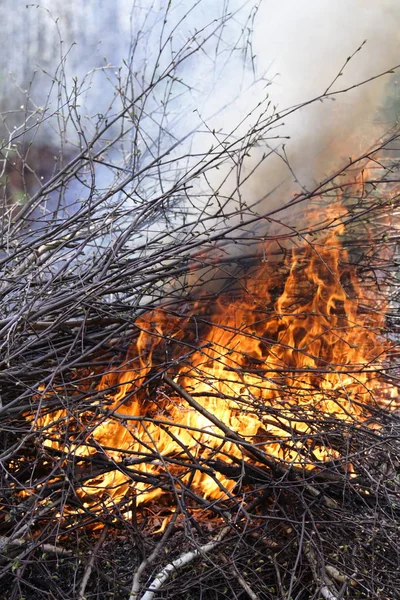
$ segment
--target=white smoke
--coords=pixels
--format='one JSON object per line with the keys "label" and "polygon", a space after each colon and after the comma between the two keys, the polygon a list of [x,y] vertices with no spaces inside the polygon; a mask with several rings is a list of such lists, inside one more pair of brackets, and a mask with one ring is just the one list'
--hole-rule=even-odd
{"label": "white smoke", "polygon": [[[312,188],[370,145],[382,132],[376,121],[389,76],[375,79],[364,85],[357,85],[399,64],[400,3],[396,0],[300,0],[264,0],[260,2],[235,0],[171,0],[116,0],[111,3],[95,0],[82,1],[42,0],[43,9],[25,8],[25,4],[4,0],[4,18],[0,27],[4,52],[1,59],[3,86],[2,111],[14,114],[22,98],[12,93],[12,78],[21,89],[28,89],[37,106],[48,104],[47,113],[57,110],[57,87],[48,101],[49,88],[46,82],[60,65],[59,40],[63,39],[63,52],[70,50],[65,63],[66,96],[74,85],[73,77],[85,82],[79,111],[93,121],[112,102],[117,73],[126,74],[128,68],[144,73],[160,72],[179,49],[199,31],[194,46],[216,29],[216,33],[177,69],[182,82],[182,93],[170,99],[163,120],[166,142],[188,136],[184,145],[175,151],[176,157],[184,155],[188,148],[197,156],[221,140],[241,137],[267,106],[271,125],[268,142],[260,143],[248,153],[239,175],[236,171],[224,181],[236,159],[208,175],[209,195],[217,189],[221,198],[233,198],[226,210],[236,212],[245,205],[254,207],[247,215],[266,213],[289,202],[294,193]],[[156,117],[143,123],[145,138],[156,138],[159,124]],[[199,207],[212,213],[221,202],[211,204],[203,184],[203,206],[199,199]],[[153,109],[162,100],[164,89],[161,85],[153,99]],[[66,120],[67,138],[74,141],[74,127]],[[131,44],[138,41],[134,61],[128,62]],[[159,56],[160,41],[168,41],[165,51]],[[286,110],[299,105],[305,106],[282,117]],[[257,169],[261,155],[273,152]],[[223,220],[223,227],[238,222],[234,219]],[[52,127],[43,130],[48,141]],[[36,67],[37,73],[30,88],[32,73]],[[274,121],[274,113],[282,116]],[[11,79],[5,74],[13,71]]]}
{"label": "white smoke", "polygon": [[[245,91],[225,114],[211,121],[210,127],[230,132],[239,120],[268,95],[271,116],[274,111],[280,115],[275,127],[271,127],[269,144],[252,150],[241,172],[243,183],[238,194],[238,183],[231,178],[220,191],[222,195],[245,198],[247,204],[256,206],[255,213],[267,213],[290,202],[294,194],[306,190],[311,191],[322,181],[366,151],[385,131],[379,115],[391,75],[376,77],[400,64],[400,3],[390,0],[377,3],[373,0],[266,0],[261,3],[254,20],[252,47],[257,72],[255,78],[263,76],[269,86],[255,85],[251,93]],[[234,80],[238,72],[238,65],[233,63],[213,91],[212,106],[207,107],[210,113],[225,101],[221,98]],[[262,154],[274,151],[262,165],[254,170]],[[221,174],[216,174],[212,184],[216,186]],[[297,106],[304,106],[294,111],[287,110]]]}
{"label": "white smoke", "polygon": [[[390,77],[377,78],[362,86],[358,85],[400,64],[400,6],[397,2],[388,0],[377,3],[372,0],[286,0],[282,2],[271,0],[263,3],[254,35],[254,47],[260,62],[271,66],[269,70],[278,74],[270,90],[271,97],[280,110],[305,103],[322,95],[329,89],[329,98],[306,106],[285,120],[284,133],[292,138],[286,144],[286,154],[294,173],[305,188],[309,189],[346,163],[350,157],[354,158],[365,151],[382,132],[378,125],[378,112]],[[292,187],[293,179],[278,158],[274,163],[281,163],[281,167],[267,165],[271,188],[282,180],[281,170],[285,170],[290,182],[287,191]],[[349,90],[344,93],[334,93],[342,90]]]}

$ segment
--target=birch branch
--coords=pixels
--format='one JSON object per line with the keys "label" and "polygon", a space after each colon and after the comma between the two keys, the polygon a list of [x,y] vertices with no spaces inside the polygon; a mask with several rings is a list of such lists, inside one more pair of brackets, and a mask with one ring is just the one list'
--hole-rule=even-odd
{"label": "birch branch", "polygon": [[[230,527],[226,525],[213,540],[202,546],[192,551],[183,554],[167,565],[155,576],[146,592],[142,595],[141,600],[153,600],[156,593],[164,584],[175,570],[179,569],[205,554],[211,552],[222,541],[229,531]],[[138,591],[132,588],[131,594],[129,600],[139,600]]]}

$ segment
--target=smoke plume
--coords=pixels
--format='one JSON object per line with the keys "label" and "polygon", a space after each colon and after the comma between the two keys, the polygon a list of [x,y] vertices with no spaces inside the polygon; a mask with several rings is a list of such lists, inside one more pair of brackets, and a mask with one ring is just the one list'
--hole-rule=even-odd
{"label": "smoke plume", "polygon": [[[265,118],[270,117],[269,138],[251,149],[242,166],[239,184],[236,170],[227,178],[230,165],[225,166],[225,184],[218,189],[222,197],[233,198],[230,212],[245,212],[249,221],[253,215],[267,215],[289,204],[295,194],[314,190],[323,181],[348,165],[350,161],[363,154],[393,125],[386,122],[382,107],[394,75],[388,72],[400,63],[399,27],[400,7],[397,2],[389,0],[377,3],[372,0],[340,0],[333,2],[326,0],[270,0],[261,3],[253,21],[252,50],[253,63],[259,83],[250,90],[244,91],[225,114],[214,119],[209,127],[225,131],[233,131],[236,121],[248,114],[250,106],[268,108]],[[224,73],[226,81],[217,83],[212,107],[207,107],[210,114],[218,104],[224,104],[217,94],[229,88],[229,82],[234,82],[239,68],[233,63]],[[293,226],[294,213],[277,216]],[[228,225],[238,223],[239,219],[232,216]],[[256,107],[252,116],[255,121],[260,111]],[[212,181],[218,187],[219,172]]]}
{"label": "smoke plume", "polygon": [[[23,119],[29,114],[28,126],[30,139],[57,147],[59,131],[53,124],[59,117],[57,101],[60,87],[51,82],[51,74],[64,67],[65,98],[79,81],[81,85],[78,111],[82,117],[81,126],[95,121],[113,99],[118,77],[126,77],[133,69],[148,82],[152,73],[159,73],[183,45],[206,40],[199,51],[190,52],[177,70],[182,83],[181,92],[170,98],[161,119],[157,120],[157,110],[162,104],[166,87],[159,85],[146,109],[153,117],[142,122],[142,138],[163,151],[172,140],[184,139],[170,155],[176,159],[176,172],[191,168],[199,155],[229,147],[223,162],[199,183],[193,228],[205,213],[208,217],[203,230],[221,231],[264,215],[288,220],[299,218],[292,210],[276,217],[276,210],[289,204],[295,194],[311,190],[370,147],[388,128],[380,111],[392,75],[376,77],[400,64],[399,38],[400,6],[397,0],[275,0],[252,1],[176,0],[117,1],[109,5],[98,0],[63,2],[45,0],[42,10],[5,0],[5,12],[8,16],[0,27],[4,47],[10,50],[2,55],[2,72],[12,71],[13,75],[4,79],[2,106],[8,125],[5,137],[13,138],[13,124],[18,114]],[[70,118],[66,119],[63,144],[77,144],[80,139]],[[45,108],[44,124],[38,132],[33,126],[37,107]],[[26,106],[20,94],[28,88],[30,100]],[[245,137],[252,126],[263,134]],[[160,44],[167,41],[166,50],[159,56]],[[252,224],[241,230],[251,234]],[[10,52],[18,45],[19,53]]]}

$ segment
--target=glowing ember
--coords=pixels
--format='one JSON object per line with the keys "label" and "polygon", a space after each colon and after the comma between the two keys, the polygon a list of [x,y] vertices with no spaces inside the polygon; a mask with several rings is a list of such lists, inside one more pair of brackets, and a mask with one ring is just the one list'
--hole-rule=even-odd
{"label": "glowing ember", "polygon": [[353,423],[374,427],[369,407],[381,406],[397,394],[396,388],[382,384],[379,375],[387,348],[380,331],[384,324],[384,306],[378,300],[363,293],[347,253],[340,243],[343,227],[336,225],[330,233],[292,252],[284,265],[277,266],[266,262],[237,282],[231,293],[221,294],[216,302],[202,299],[192,307],[190,316],[173,314],[162,308],[145,314],[135,322],[140,332],[123,365],[102,377],[96,398],[89,410],[77,416],[61,409],[36,419],[35,427],[44,429],[44,447],[81,457],[101,456],[114,463],[116,467],[88,479],[78,492],[86,506],[111,505],[128,495],[134,495],[137,504],[153,499],[169,488],[179,493],[184,487],[199,496],[214,499],[226,497],[241,483],[241,465],[280,460],[285,465],[315,470],[324,461],[341,460],[341,453],[328,434],[338,422],[349,426]]}

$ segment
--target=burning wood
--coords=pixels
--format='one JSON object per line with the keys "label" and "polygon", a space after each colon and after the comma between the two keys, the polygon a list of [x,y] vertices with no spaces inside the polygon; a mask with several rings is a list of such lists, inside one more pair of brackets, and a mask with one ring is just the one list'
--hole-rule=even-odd
{"label": "burning wood", "polygon": [[[266,20],[255,6],[243,22],[242,6],[232,19],[224,7],[218,20],[199,30],[200,2],[176,26],[176,3],[169,3],[162,14],[135,5],[137,34],[125,72],[96,69],[96,75],[106,75],[121,104],[86,126],[77,104],[78,82],[70,94],[63,60],[55,79],[58,91],[56,117],[65,147],[47,181],[34,177],[29,137],[18,143],[19,129],[11,128],[4,154],[3,176],[17,175],[5,165],[11,156],[21,157],[17,185],[26,200],[2,206],[1,303],[1,437],[0,598],[83,598],[149,600],[157,597],[227,599],[394,598],[398,576],[399,461],[398,365],[398,125],[386,132],[376,125],[376,110],[385,89],[379,72],[391,78],[398,28],[387,15],[400,15],[392,0],[357,2],[354,15],[344,0],[327,5],[322,17],[320,0],[293,1],[298,18],[288,22],[288,39],[297,40],[292,62],[278,43],[274,22],[276,14],[288,16],[287,2]],[[267,80],[277,99],[265,98],[265,78],[253,56],[254,48],[262,49],[273,40],[284,70],[282,84]],[[221,73],[237,103],[209,102],[210,69],[196,66],[193,58],[203,53]],[[315,95],[314,83],[323,81],[338,47],[352,56]],[[297,58],[309,59],[311,42],[313,61],[300,87]],[[245,39],[244,32],[261,17],[265,30]],[[337,32],[364,33],[354,47],[352,34],[339,44]],[[149,76],[147,50],[157,47],[153,71]],[[359,152],[361,140],[381,139],[367,151]],[[253,47],[241,80],[238,67]],[[326,40],[319,50],[330,62],[318,59],[318,38]],[[205,88],[207,105],[201,113],[199,99]],[[289,108],[277,104],[284,88]],[[351,79],[355,73],[368,84],[363,88]],[[306,20],[310,38],[298,26]],[[387,54],[378,50],[387,41]],[[192,116],[186,121],[181,106]]]}
{"label": "burning wood", "polygon": [[76,413],[67,409],[35,411],[35,428],[42,432],[42,447],[76,459],[101,457],[107,467],[94,476],[85,475],[77,490],[84,506],[101,511],[134,496],[136,505],[152,500],[169,490],[179,494],[184,489],[203,499],[219,499],[237,496],[246,488],[246,464],[271,467],[275,459],[286,469],[319,469],[327,460],[356,476],[349,458],[335,441],[335,427],[351,430],[355,426],[377,427],[373,411],[397,406],[398,394],[396,386],[381,381],[390,344],[384,339],[385,301],[382,293],[366,293],[341,242],[347,213],[343,208],[333,207],[327,212],[324,233],[313,236],[312,244],[301,245],[287,255],[284,278],[277,264],[268,262],[268,247],[264,249],[265,261],[235,283],[235,291],[192,303],[183,315],[161,307],[138,318],[135,324],[139,334],[129,350],[125,361],[102,376],[90,405]]}

